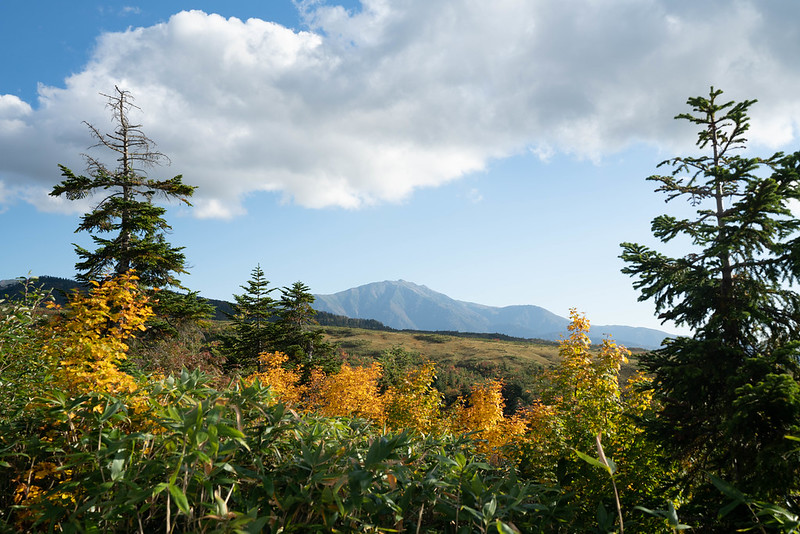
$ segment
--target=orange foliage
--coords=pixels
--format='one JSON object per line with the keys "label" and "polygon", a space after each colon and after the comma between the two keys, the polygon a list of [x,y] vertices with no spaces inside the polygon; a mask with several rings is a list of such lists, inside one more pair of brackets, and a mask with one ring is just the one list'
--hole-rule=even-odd
{"label": "orange foliage", "polygon": [[300,384],[300,374],[294,370],[286,369],[284,366],[288,360],[288,356],[280,352],[264,352],[259,355],[259,367],[265,370],[249,375],[245,380],[246,384],[251,384],[257,380],[262,384],[270,386],[276,397],[277,401],[295,407],[299,406],[306,390]]}
{"label": "orange foliage", "polygon": [[480,450],[496,458],[501,457],[500,448],[525,434],[527,427],[525,418],[521,415],[506,417],[503,412],[505,404],[501,391],[503,383],[495,380],[476,386],[468,398],[460,400],[447,418],[442,410],[442,395],[433,385],[435,378],[435,363],[427,362],[418,369],[410,370],[397,386],[390,387],[381,395],[378,385],[382,374],[382,366],[376,362],[364,367],[352,366],[345,362],[338,373],[326,374],[317,369],[312,370],[310,378],[305,385],[301,385],[299,372],[284,367],[289,358],[280,352],[261,353],[259,361],[263,371],[250,375],[246,380],[247,384],[257,380],[273,389],[277,400],[293,407],[331,417],[359,417],[385,424],[387,429],[396,430],[413,429],[427,434],[439,431],[476,432]]}
{"label": "orange foliage", "polygon": [[503,412],[505,404],[501,391],[503,384],[500,380],[490,380],[482,384],[475,386],[466,401],[460,398],[454,409],[453,418],[454,430],[464,432],[478,432],[477,438],[481,440],[478,444],[478,450],[495,458],[504,456],[499,449],[509,443],[524,435],[527,429],[526,419],[517,414],[506,418]]}
{"label": "orange foliage", "polygon": [[352,367],[347,364],[343,364],[339,372],[335,374],[325,375],[318,371],[313,374],[308,390],[308,406],[322,415],[335,417],[340,416],[354,416],[379,421],[384,421],[384,398],[379,394],[378,382],[381,376],[381,365],[375,361],[370,366],[362,367]]}
{"label": "orange foliage", "polygon": [[298,371],[284,367],[289,357],[281,352],[265,352],[258,357],[262,371],[250,375],[244,380],[248,385],[257,380],[271,388],[275,394],[277,400],[293,407],[317,412],[322,415],[334,417],[345,416],[354,416],[383,422],[384,397],[379,394],[378,383],[381,376],[381,366],[377,363],[364,367],[352,367],[345,363],[338,373],[326,374],[318,369],[313,369],[307,385],[301,385],[301,377]]}

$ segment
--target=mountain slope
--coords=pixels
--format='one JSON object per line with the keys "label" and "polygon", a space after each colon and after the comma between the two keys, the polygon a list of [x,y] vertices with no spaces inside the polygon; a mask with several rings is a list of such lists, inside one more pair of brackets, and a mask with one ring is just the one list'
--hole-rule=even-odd
{"label": "mountain slope", "polygon": [[[34,278],[31,282],[29,290],[35,288],[39,289],[45,292],[51,291],[54,303],[65,306],[68,300],[68,296],[75,291],[86,291],[88,286],[74,280],[44,275]],[[25,291],[22,279],[0,280],[0,299],[19,299],[24,295]],[[233,311],[231,302],[214,299],[201,298],[214,308],[213,319],[218,320],[226,320]]]}
{"label": "mountain slope", "polygon": [[[567,333],[568,320],[538,306],[526,305],[495,307],[455,300],[443,294],[410,282],[400,280],[371,283],[330,295],[315,295],[314,309],[353,318],[374,319],[394,329],[488,333],[496,332],[516,337],[554,340]],[[668,334],[654,329],[614,325],[597,325],[591,329],[592,342],[599,342],[605,334],[609,334],[618,342],[627,346],[646,348],[657,348]]]}

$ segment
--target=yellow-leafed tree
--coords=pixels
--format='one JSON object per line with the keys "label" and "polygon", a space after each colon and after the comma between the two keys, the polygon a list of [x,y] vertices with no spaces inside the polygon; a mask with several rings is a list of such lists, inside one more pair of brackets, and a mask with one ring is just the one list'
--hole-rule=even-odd
{"label": "yellow-leafed tree", "polygon": [[64,314],[56,317],[53,326],[55,337],[45,350],[46,355],[50,362],[57,366],[55,387],[72,395],[81,395],[89,393],[106,393],[116,396],[129,395],[137,390],[136,380],[118,368],[118,364],[126,359],[128,347],[126,342],[134,333],[145,329],[144,323],[153,314],[146,297],[137,286],[137,277],[131,272],[100,282],[93,282],[93,287],[87,295],[74,294]]}
{"label": "yellow-leafed tree", "polygon": [[[592,348],[588,333],[590,326],[588,319],[573,309],[570,314],[569,336],[560,342],[561,361],[552,369],[545,373],[540,400],[527,411],[527,420],[530,430],[520,444],[520,467],[527,476],[549,483],[555,482],[577,494],[587,516],[596,513],[598,504],[611,495],[608,475],[578,458],[576,452],[597,456],[597,441],[601,435],[605,454],[615,462],[618,470],[615,475],[623,502],[664,506],[663,495],[656,492],[659,477],[664,474],[665,464],[658,448],[644,440],[644,430],[635,422],[653,408],[651,395],[643,392],[639,386],[648,381],[642,374],[635,374],[623,388],[619,377],[621,366],[628,361],[631,352],[606,338],[599,348]],[[659,499],[650,503],[649,498]]]}
{"label": "yellow-leafed tree", "polygon": [[496,460],[506,455],[499,449],[525,434],[526,424],[524,418],[516,414],[507,418],[504,414],[505,403],[502,393],[503,382],[497,380],[490,380],[484,383],[476,385],[466,399],[459,399],[452,412],[452,419],[453,430],[460,432],[476,432],[476,439],[480,440],[478,444],[478,450]]}
{"label": "yellow-leafed tree", "polygon": [[442,418],[441,413],[442,395],[433,385],[435,378],[435,363],[428,361],[421,368],[409,370],[400,380],[398,385],[389,387],[385,394],[385,409],[387,426],[393,430],[413,429],[426,434],[442,430]]}
{"label": "yellow-leafed tree", "polygon": [[298,407],[302,401],[306,388],[300,384],[301,378],[300,374],[297,370],[285,368],[289,359],[286,354],[279,352],[262,352],[259,356],[259,368],[263,369],[246,377],[245,382],[251,384],[257,380],[264,385],[268,385],[276,396],[276,400],[293,407]]}
{"label": "yellow-leafed tree", "polygon": [[312,370],[311,379],[308,385],[308,407],[323,415],[328,416],[349,416],[360,417],[376,421],[384,421],[384,397],[380,395],[378,383],[381,376],[381,365],[377,362],[365,367],[353,367],[344,363],[338,373],[327,375],[318,370]]}

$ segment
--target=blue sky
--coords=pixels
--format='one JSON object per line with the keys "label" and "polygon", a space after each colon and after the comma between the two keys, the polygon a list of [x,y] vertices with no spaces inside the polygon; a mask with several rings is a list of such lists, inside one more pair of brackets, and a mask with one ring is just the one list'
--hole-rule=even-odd
{"label": "blue sky", "polygon": [[[89,236],[73,233],[79,217],[91,204],[55,200],[46,194],[60,179],[58,163],[82,173],[92,140],[83,120],[105,130],[111,127],[103,96],[117,85],[132,92],[141,111],[135,118],[173,163],[149,172],[154,178],[182,174],[186,183],[198,186],[193,208],[169,207],[170,243],[185,247],[190,274],[182,282],[207,297],[230,299],[259,263],[274,287],[302,280],[316,293],[332,293],[375,281],[405,279],[456,298],[488,305],[538,304],[564,317],[571,306],[585,312],[593,323],[661,327],[650,303],[640,303],[618,257],[623,240],[654,244],[649,234],[650,219],[665,211],[686,210],[686,205],[666,205],[645,179],[663,159],[693,151],[694,129],[671,118],[686,110],[686,97],[707,94],[710,85],[722,88],[730,99],[756,98],[750,138],[753,153],[797,150],[800,121],[799,4],[793,1],[722,1],[610,0],[473,2],[465,0],[238,1],[220,2],[148,1],[67,3],[53,0],[36,2],[0,2],[0,227],[5,252],[0,258],[0,280],[33,273],[72,277],[76,260],[71,243],[90,245]],[[681,255],[685,250],[674,244],[667,252]]]}

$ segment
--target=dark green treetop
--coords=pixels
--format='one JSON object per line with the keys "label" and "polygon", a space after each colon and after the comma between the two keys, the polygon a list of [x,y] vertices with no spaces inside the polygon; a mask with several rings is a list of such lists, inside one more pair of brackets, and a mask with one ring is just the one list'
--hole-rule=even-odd
{"label": "dark green treetop", "polygon": [[316,312],[312,306],[315,299],[308,286],[299,281],[290,286],[282,288],[279,312],[276,327],[275,345],[276,349],[286,353],[291,361],[308,369],[312,367],[320,367],[327,370],[337,367],[338,363],[332,360],[334,351],[332,346],[324,340],[323,334],[317,329],[312,328],[318,323],[315,318]]}
{"label": "dark green treetop", "polygon": [[227,358],[226,369],[244,372],[255,370],[258,364],[258,357],[261,352],[274,350],[273,341],[275,329],[274,323],[278,302],[269,295],[278,288],[269,288],[269,282],[265,276],[259,264],[252,270],[250,279],[246,285],[240,286],[245,292],[234,296],[233,313],[230,317],[232,324],[232,333],[224,338],[223,343]]}
{"label": "dark green treetop", "polygon": [[281,307],[279,323],[283,325],[284,329],[288,331],[299,331],[307,325],[316,324],[315,316],[316,312],[312,307],[315,297],[310,292],[310,287],[299,281],[290,286],[281,289],[280,307]]}
{"label": "dark green treetop", "polygon": [[195,187],[184,184],[180,175],[166,180],[157,180],[146,177],[145,170],[169,158],[154,149],[154,143],[143,133],[139,124],[132,124],[129,120],[131,109],[137,109],[129,92],[115,87],[115,93],[106,96],[116,128],[112,133],[103,133],[90,124],[86,123],[99,145],[115,153],[118,166],[113,170],[106,167],[99,159],[87,155],[88,176],[78,175],[63,165],[59,166],[65,179],[49,194],[75,200],[96,194],[104,195],[91,212],[83,215],[76,232],[88,231],[97,246],[96,250],[90,251],[76,245],[75,250],[81,260],[76,265],[79,280],[86,282],[99,279],[111,271],[115,274],[122,274],[134,268],[142,285],[149,287],[179,286],[176,274],[186,272],[184,268],[185,258],[181,247],[172,247],[165,239],[164,234],[172,229],[163,217],[167,209],[153,204],[154,199],[176,200],[188,205]]}
{"label": "dark green treetop", "polygon": [[647,179],[661,183],[656,190],[667,193],[667,201],[685,197],[697,208],[695,218],[681,219],[668,215],[657,216],[652,223],[653,234],[665,243],[679,236],[688,237],[696,251],[679,258],[671,258],[638,244],[623,243],[623,258],[629,265],[622,271],[639,278],[633,285],[642,292],[640,300],[654,299],[660,318],[691,327],[706,336],[723,336],[726,342],[753,350],[768,344],[795,338],[800,330],[800,298],[790,285],[798,280],[800,247],[797,235],[800,223],[791,213],[790,202],[800,198],[798,178],[798,153],[788,156],[778,153],[768,158],[745,157],[735,152],[745,148],[745,134],[749,126],[748,108],[757,101],[718,103],[722,91],[712,89],[708,98],[696,97],[687,100],[695,114],[681,114],[676,117],[700,125],[697,146],[708,153],[692,157],[677,157],[660,164],[672,166],[672,174],[651,176]]}
{"label": "dark green treetop", "polygon": [[623,243],[624,272],[635,277],[634,287],[641,291],[640,300],[653,299],[661,319],[690,327],[695,335],[666,341],[663,347],[640,360],[653,379],[654,392],[663,409],[650,424],[651,433],[681,464],[684,475],[679,482],[695,499],[695,522],[710,525],[718,521],[714,498],[720,494],[703,481],[707,472],[728,480],[738,488],[767,499],[786,499],[800,490],[800,463],[784,435],[800,431],[800,394],[797,339],[800,332],[800,299],[795,289],[800,273],[800,223],[790,211],[790,203],[800,199],[800,152],[787,156],[779,152],[767,158],[743,156],[749,124],[748,110],[756,101],[720,102],[721,91],[711,88],[709,96],[687,99],[693,111],[676,116],[697,125],[700,155],[673,158],[660,164],[673,168],[671,174],[650,176],[669,200],[686,199],[695,209],[690,219],[661,214],[652,221],[652,233],[664,243],[681,236],[693,249],[684,256],[673,258],[638,244]]}

